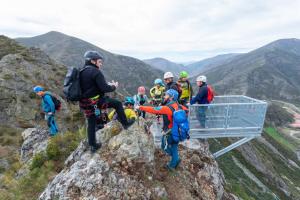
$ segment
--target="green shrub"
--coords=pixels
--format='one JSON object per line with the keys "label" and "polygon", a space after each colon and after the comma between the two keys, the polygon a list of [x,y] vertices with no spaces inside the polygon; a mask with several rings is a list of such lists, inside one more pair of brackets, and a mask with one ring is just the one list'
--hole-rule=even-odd
{"label": "green shrub", "polygon": [[70,154],[70,153],[76,149],[79,143],[83,137],[81,133],[82,132],[81,129],[76,133],[68,132],[67,133],[58,135],[52,138],[51,139],[48,144],[46,151],[47,157],[51,160],[60,161],[64,161]]}
{"label": "green shrub", "polygon": [[36,168],[40,168],[44,163],[46,160],[47,162],[47,155],[43,152],[39,152],[41,153],[37,153],[33,158],[32,162],[30,166],[30,170],[32,170]]}

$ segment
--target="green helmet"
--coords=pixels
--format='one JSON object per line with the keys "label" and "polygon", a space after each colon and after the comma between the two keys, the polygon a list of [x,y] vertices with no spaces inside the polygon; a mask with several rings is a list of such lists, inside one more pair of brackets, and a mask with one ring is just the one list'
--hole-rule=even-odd
{"label": "green helmet", "polygon": [[180,74],[180,78],[187,78],[188,77],[188,73],[185,71],[181,71]]}

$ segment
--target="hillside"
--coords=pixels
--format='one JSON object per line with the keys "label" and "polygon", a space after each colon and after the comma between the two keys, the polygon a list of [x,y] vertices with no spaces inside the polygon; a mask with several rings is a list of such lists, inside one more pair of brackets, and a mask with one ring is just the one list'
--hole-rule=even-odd
{"label": "hillside", "polygon": [[[294,122],[293,118],[299,114],[297,107],[293,106],[290,109],[285,102],[291,102],[299,106],[300,92],[299,81],[300,69],[300,40],[296,39],[283,39],[271,43],[248,53],[235,57],[229,62],[202,73],[208,76],[209,83],[214,86],[218,94],[242,94],[261,99],[268,100],[269,103],[266,121],[262,136],[217,159],[221,169],[223,170],[227,183],[228,190],[243,199],[291,199],[295,200],[300,198],[300,191],[298,185],[300,185],[300,161],[299,152],[300,146],[299,129],[289,126]],[[231,139],[222,139],[220,140],[210,140],[210,147],[213,152],[235,141]],[[275,102],[270,100],[281,100]]]}
{"label": "hillside", "polygon": [[213,84],[219,94],[243,94],[262,99],[270,99],[281,100],[299,104],[300,96],[300,47],[300,40],[296,39],[283,39],[271,43],[258,49],[242,55],[237,56],[227,63],[225,63],[216,68],[203,72],[208,77],[209,83]]}
{"label": "hillside", "polygon": [[229,62],[236,57],[237,57],[242,54],[234,53],[230,53],[232,54],[226,54],[218,55],[214,57],[205,59],[197,62],[195,62],[186,66],[186,68],[191,74],[195,75],[206,71],[217,67],[225,64]]}
{"label": "hillside", "polygon": [[152,58],[154,59],[150,59],[142,60],[146,63],[152,66],[165,72],[170,71],[178,75],[180,72],[181,71],[185,69],[185,68],[182,64],[178,64],[163,58]]}
{"label": "hillside", "polygon": [[120,85],[120,92],[124,94],[134,94],[138,86],[143,85],[149,88],[153,85],[153,81],[157,78],[163,76],[163,72],[150,66],[139,60],[131,57],[114,54],[104,50],[92,44],[77,38],[66,35],[58,32],[53,31],[45,34],[30,38],[19,38],[15,40],[28,47],[35,47],[39,48],[48,54],[49,56],[67,66],[83,66],[84,62],[83,56],[86,50],[96,50],[102,53],[105,59],[104,66],[102,70],[108,81],[112,80],[119,81]]}
{"label": "hillside", "polygon": [[41,99],[34,94],[32,90],[35,85],[40,84],[55,94],[62,101],[62,109],[57,115],[58,124],[61,131],[72,130],[76,130],[83,124],[82,117],[77,106],[72,106],[68,104],[61,98],[62,92],[63,80],[67,69],[62,65],[49,58],[45,53],[35,48],[26,48],[18,44],[13,40],[4,36],[0,36],[0,111],[0,176],[12,165],[19,160],[18,154],[22,140],[21,133],[25,128],[38,127],[47,127],[41,108]]}

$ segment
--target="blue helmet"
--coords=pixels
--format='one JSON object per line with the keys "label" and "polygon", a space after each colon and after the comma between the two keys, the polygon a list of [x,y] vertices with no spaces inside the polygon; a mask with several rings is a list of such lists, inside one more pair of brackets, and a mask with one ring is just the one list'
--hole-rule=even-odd
{"label": "blue helmet", "polygon": [[170,89],[166,91],[166,94],[170,96],[171,97],[173,97],[173,100],[176,101],[178,100],[178,97],[179,95],[177,91],[173,89]]}
{"label": "blue helmet", "polygon": [[134,105],[135,103],[134,99],[131,97],[125,97],[125,105],[128,104]]}
{"label": "blue helmet", "polygon": [[37,85],[37,86],[34,87],[33,90],[36,94],[37,93],[45,90],[44,89],[42,86]]}
{"label": "blue helmet", "polygon": [[160,79],[155,79],[154,84],[157,85],[163,85],[163,81]]}

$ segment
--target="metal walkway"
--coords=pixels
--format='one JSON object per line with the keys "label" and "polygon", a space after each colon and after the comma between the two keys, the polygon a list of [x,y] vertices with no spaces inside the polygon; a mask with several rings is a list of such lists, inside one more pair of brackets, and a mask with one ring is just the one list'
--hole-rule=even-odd
{"label": "metal walkway", "polygon": [[235,137],[243,138],[242,139],[217,152],[213,154],[215,158],[220,156],[229,151],[261,135],[263,128],[267,107],[267,102],[245,96],[237,95],[233,95],[231,96],[216,96],[211,104],[191,105],[189,109],[190,135],[192,139],[214,138]]}

